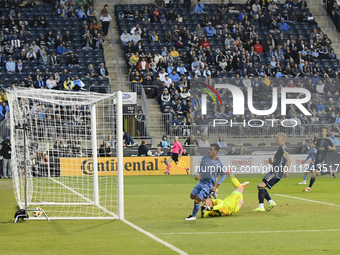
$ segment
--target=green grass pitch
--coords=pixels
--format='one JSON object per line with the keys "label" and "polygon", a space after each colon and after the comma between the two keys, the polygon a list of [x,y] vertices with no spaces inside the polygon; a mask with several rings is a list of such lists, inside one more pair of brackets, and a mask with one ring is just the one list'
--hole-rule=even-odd
{"label": "green grass pitch", "polygon": [[[334,254],[340,254],[339,236],[340,232],[340,206],[339,179],[334,179],[329,176],[318,177],[311,193],[301,192],[305,185],[297,185],[302,179],[302,175],[293,175],[277,184],[270,192],[277,205],[271,212],[252,212],[251,210],[258,206],[256,185],[261,179],[263,175],[238,175],[240,182],[251,181],[244,191],[244,205],[238,214],[228,217],[221,217],[202,219],[199,215],[196,221],[187,221],[183,220],[191,213],[193,203],[188,196],[197,182],[191,176],[169,176],[147,176],[125,177],[125,218],[129,221],[189,254]],[[118,220],[84,220],[62,221],[27,221],[14,224],[10,221],[17,209],[10,180],[0,180],[0,254],[125,254],[176,254],[175,252]],[[229,178],[219,187],[219,198],[225,198],[233,189]],[[274,194],[281,194],[289,197],[280,196]]]}

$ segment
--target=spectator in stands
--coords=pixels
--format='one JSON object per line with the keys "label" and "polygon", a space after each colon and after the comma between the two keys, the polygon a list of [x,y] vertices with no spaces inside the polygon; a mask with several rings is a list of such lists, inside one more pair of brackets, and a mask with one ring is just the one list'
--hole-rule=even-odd
{"label": "spectator in stands", "polygon": [[132,36],[135,32],[133,31],[137,30],[138,31],[138,35],[139,33],[141,36],[142,32],[138,23],[137,22],[136,26],[131,29],[130,33]]}
{"label": "spectator in stands", "polygon": [[320,79],[317,84],[315,88],[317,93],[322,94],[324,94],[325,85],[322,81],[321,79]]}
{"label": "spectator in stands", "polygon": [[160,9],[164,8],[164,1],[162,0],[155,0],[155,4],[156,8]]}
{"label": "spectator in stands", "polygon": [[210,147],[210,144],[206,138],[206,136],[204,135],[202,135],[201,139],[198,144],[199,147]]}
{"label": "spectator in stands", "polygon": [[180,121],[180,125],[182,130],[182,135],[185,136],[189,136],[190,134],[190,124],[187,120],[185,116],[182,121],[181,123]]}
{"label": "spectator in stands", "polygon": [[145,144],[147,143],[143,140],[142,139],[141,144],[138,149],[138,156],[147,156],[148,154],[149,149],[148,148]]}
{"label": "spectator in stands", "polygon": [[193,11],[197,13],[205,12],[204,10],[204,6],[201,2],[200,0],[197,0],[197,4],[195,6]]}
{"label": "spectator in stands", "polygon": [[164,134],[160,143],[160,146],[164,148],[170,148],[171,147],[170,144],[171,143],[167,140],[167,136],[165,135]]}
{"label": "spectator in stands", "polygon": [[57,89],[58,87],[56,81],[54,79],[52,73],[49,78],[49,79],[46,80],[46,87],[49,89]]}
{"label": "spectator in stands", "polygon": [[158,35],[157,35],[155,30],[153,30],[151,34],[149,36],[149,41],[151,44],[156,43],[160,42],[159,41],[159,39]]}
{"label": "spectator in stands", "polygon": [[64,54],[62,55],[68,54],[68,50],[65,45],[65,43],[60,43],[60,44],[57,48],[57,53],[60,54]]}
{"label": "spectator in stands", "polygon": [[73,81],[72,81],[70,76],[67,76],[66,80],[65,80],[63,85],[64,89],[64,90],[71,91],[73,90],[74,85]]}
{"label": "spectator in stands", "polygon": [[8,61],[6,63],[6,71],[10,74],[15,72],[15,67],[16,67],[15,63],[12,59],[12,57],[10,57]]}
{"label": "spectator in stands", "polygon": [[174,135],[179,136],[181,131],[180,123],[178,119],[177,115],[173,115],[173,118],[171,123],[170,130],[171,135]]}
{"label": "spectator in stands", "polygon": [[282,31],[286,31],[290,29],[288,28],[290,28],[288,24],[286,23],[285,22],[284,18],[281,18],[281,22],[279,24],[279,29],[282,33]]}
{"label": "spectator in stands", "polygon": [[333,131],[332,130],[328,136],[329,139],[333,142],[334,146],[340,146],[340,142],[338,138],[335,137],[335,132]]}
{"label": "spectator in stands", "polygon": [[187,146],[198,146],[199,144],[197,140],[195,138],[193,134],[190,134],[189,138],[185,141],[184,145]]}
{"label": "spectator in stands", "polygon": [[238,155],[238,152],[237,154],[235,146],[232,146],[231,149],[227,154],[228,155]]}
{"label": "spectator in stands", "polygon": [[220,136],[218,141],[218,145],[221,147],[226,147],[226,143],[224,142],[224,138],[221,136]]}
{"label": "spectator in stands", "polygon": [[166,16],[166,20],[171,23],[171,22],[175,22],[177,17],[177,16],[171,8],[169,12]]}
{"label": "spectator in stands", "polygon": [[94,19],[96,20],[97,13],[95,9],[94,9],[92,5],[90,5],[87,11],[87,17],[88,17],[90,21]]}
{"label": "spectator in stands", "polygon": [[75,54],[75,53],[71,51],[67,61],[68,67],[79,67],[79,62],[78,58]]}
{"label": "spectator in stands", "polygon": [[218,7],[219,12],[223,14],[227,12],[228,12],[228,8],[226,4],[225,5],[224,0],[222,0],[219,6]]}
{"label": "spectator in stands", "polygon": [[209,22],[207,27],[206,28],[206,36],[211,37],[215,36],[215,30],[213,26],[212,28],[212,24],[213,23]]}
{"label": "spectator in stands", "polygon": [[167,154],[162,151],[161,147],[158,147],[156,152],[154,156],[167,156]]}
{"label": "spectator in stands", "polygon": [[87,78],[91,78],[98,77],[98,74],[93,67],[93,65],[91,64],[89,64],[87,74]]}
{"label": "spectator in stands", "polygon": [[[126,46],[127,42],[131,41],[131,36],[127,31],[127,29],[124,29],[124,31],[122,35],[121,34],[120,38],[123,43],[124,46],[125,44]],[[136,31],[138,32],[137,29]]]}
{"label": "spectator in stands", "polygon": [[326,109],[325,104],[324,106],[322,99],[321,101],[320,99],[319,104],[317,104],[315,108],[316,108],[316,112],[319,114],[323,114],[322,113],[326,114]]}
{"label": "spectator in stands", "polygon": [[5,100],[4,99],[1,103],[0,108],[0,121],[3,121],[5,118],[6,114],[9,110],[9,109],[8,105],[7,105]]}
{"label": "spectator in stands", "polygon": [[98,35],[93,38],[93,48],[96,49],[103,49],[103,45],[105,44],[105,39],[101,37],[101,35],[99,32]]}
{"label": "spectator in stands", "polygon": [[[293,126],[292,129],[292,133],[295,138],[295,131],[296,129],[300,131],[300,135],[301,137],[304,133],[305,129],[305,127],[301,125],[301,120],[298,118],[296,113],[295,112],[292,116],[292,118],[290,120],[291,125]],[[295,125],[297,126],[294,126]]]}
{"label": "spectator in stands", "polygon": [[19,58],[18,63],[16,63],[15,68],[16,72],[21,73],[21,72],[25,72],[25,67],[24,62],[23,64],[21,58],[20,60]]}
{"label": "spectator in stands", "polygon": [[48,57],[46,52],[44,52],[44,54],[40,57],[39,61],[40,65],[40,68],[44,69],[49,68],[50,64],[50,58]]}
{"label": "spectator in stands", "polygon": [[177,74],[175,69],[173,69],[171,74],[169,75],[169,79],[171,79],[171,81],[179,82],[180,78],[178,74]]}
{"label": "spectator in stands", "polygon": [[130,40],[134,43],[135,46],[141,39],[140,33],[139,35],[137,30],[133,31],[135,32],[134,34],[130,36]]}
{"label": "spectator in stands", "polygon": [[109,74],[107,69],[104,65],[104,63],[101,63],[98,69],[98,70],[97,74],[98,73],[100,78],[104,78],[108,76]]}
{"label": "spectator in stands", "polygon": [[38,80],[35,82],[35,88],[37,88],[44,89],[46,85],[45,80],[44,82],[44,78],[43,76],[39,76]]}
{"label": "spectator in stands", "polygon": [[59,56],[57,56],[53,51],[50,58],[50,63],[52,66],[53,67],[60,66],[60,61]]}
{"label": "spectator in stands", "polygon": [[112,154],[111,149],[108,144],[107,144],[105,140],[104,140],[102,145],[100,146],[99,153],[99,157],[111,157]]}
{"label": "spectator in stands", "polygon": [[86,90],[84,89],[85,85],[79,78],[78,75],[75,75],[75,80],[74,78],[73,83],[74,85],[73,90],[77,91],[82,90]]}

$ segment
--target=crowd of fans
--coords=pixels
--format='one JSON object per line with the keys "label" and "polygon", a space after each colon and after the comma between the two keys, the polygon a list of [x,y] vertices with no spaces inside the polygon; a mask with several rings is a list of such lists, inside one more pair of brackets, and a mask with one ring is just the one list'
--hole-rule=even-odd
{"label": "crowd of fans", "polygon": [[22,3],[18,1],[2,1],[2,8],[8,8],[4,11],[0,11],[0,62],[1,82],[2,86],[17,86],[41,89],[80,90],[87,90],[91,84],[108,84],[108,72],[104,64],[103,47],[107,33],[107,19],[111,18],[105,6],[101,12],[100,20],[102,21],[104,37],[102,36],[100,27],[97,22],[97,13],[89,1],[80,0],[64,1],[57,1],[51,4],[38,5],[32,0]]}
{"label": "crowd of fans", "polygon": [[[204,5],[199,1],[191,3],[190,7],[176,3],[174,7],[168,3],[159,0],[153,5],[116,5],[115,11],[121,33],[120,37],[126,58],[131,82],[141,82],[149,95],[159,100],[162,112],[171,113],[167,121],[167,133],[171,135],[188,136],[193,132],[207,136],[209,130],[207,126],[211,118],[225,118],[240,121],[259,118],[266,122],[269,117],[290,122],[297,121],[298,126],[289,130],[289,134],[305,135],[315,130],[300,124],[323,123],[334,124],[334,129],[340,131],[339,124],[340,101],[337,80],[340,76],[339,61],[333,49],[331,40],[322,32],[309,12],[306,0],[289,0],[285,2],[248,0],[245,4],[233,4],[231,0],[227,4],[223,1],[218,5]],[[225,96],[222,106],[212,104],[208,109],[207,117],[200,115],[201,102],[200,93],[196,88],[195,84],[205,83],[214,87],[215,84],[227,82],[243,89],[253,87],[253,99],[260,102],[261,109],[271,105],[273,87],[278,87],[280,93],[282,87],[304,87],[312,93],[312,99],[306,106],[311,113],[312,117],[304,117],[296,106],[288,107],[286,116],[279,116],[279,110],[271,116],[255,116],[249,111],[243,116],[233,116],[233,107],[229,91],[218,91],[220,95]],[[254,130],[255,134],[262,132],[269,133],[276,131],[268,127],[264,130]],[[241,132],[248,133],[245,127]],[[293,95],[298,98],[304,95]]]}

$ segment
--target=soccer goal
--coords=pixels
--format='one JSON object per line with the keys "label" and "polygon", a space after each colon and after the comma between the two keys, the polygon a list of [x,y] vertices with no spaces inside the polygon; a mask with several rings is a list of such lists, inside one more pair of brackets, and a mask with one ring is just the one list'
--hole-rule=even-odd
{"label": "soccer goal", "polygon": [[[11,167],[15,197],[20,208],[29,212],[36,208],[42,209],[50,219],[124,219],[123,181],[122,96],[120,91],[114,94],[103,94],[87,92],[74,92],[47,90],[23,89],[6,90],[10,109],[10,135],[12,146],[12,162]],[[30,218],[40,218],[35,215],[29,214]]]}

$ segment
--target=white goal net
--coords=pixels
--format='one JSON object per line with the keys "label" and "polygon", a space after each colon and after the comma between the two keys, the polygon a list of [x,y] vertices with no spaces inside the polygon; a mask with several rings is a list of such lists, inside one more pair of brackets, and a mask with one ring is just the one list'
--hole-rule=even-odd
{"label": "white goal net", "polygon": [[25,210],[25,201],[28,209],[42,208],[50,219],[81,219],[118,218],[118,188],[116,142],[116,121],[117,115],[113,100],[116,95],[85,92],[74,92],[28,89],[16,89],[7,91],[10,113],[10,135],[12,146],[12,162],[11,166],[15,197],[20,208]]}

